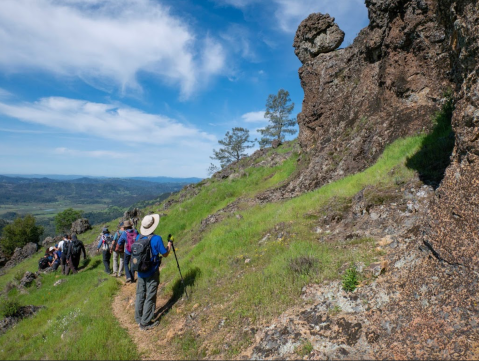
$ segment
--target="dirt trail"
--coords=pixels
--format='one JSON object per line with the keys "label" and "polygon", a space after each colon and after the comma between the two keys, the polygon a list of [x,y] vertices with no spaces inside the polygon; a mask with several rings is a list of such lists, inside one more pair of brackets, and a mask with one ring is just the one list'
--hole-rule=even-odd
{"label": "dirt trail", "polygon": [[160,325],[153,330],[145,331],[140,330],[134,319],[136,283],[130,284],[125,284],[122,278],[123,285],[118,294],[114,299],[112,306],[114,315],[119,321],[123,328],[127,330],[134,343],[137,345],[142,360],[165,360],[178,359],[178,355],[174,352],[174,348],[171,343],[172,339],[184,327],[184,322],[173,323],[169,323],[167,331],[162,324],[162,315],[169,311],[168,302],[170,298],[162,296],[162,290],[166,284],[160,284],[156,305],[155,320],[160,320]]}

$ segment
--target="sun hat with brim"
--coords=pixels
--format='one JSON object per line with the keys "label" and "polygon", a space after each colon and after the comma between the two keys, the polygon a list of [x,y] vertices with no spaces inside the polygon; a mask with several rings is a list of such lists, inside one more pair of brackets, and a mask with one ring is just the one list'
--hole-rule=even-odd
{"label": "sun hat with brim", "polygon": [[107,229],[106,227],[102,229],[102,233],[105,234],[109,233],[108,227]]}
{"label": "sun hat with brim", "polygon": [[55,248],[54,247],[50,247],[49,250],[50,251],[54,250]]}
{"label": "sun hat with brim", "polygon": [[156,229],[158,225],[160,220],[160,216],[157,214],[151,214],[153,215],[148,215],[144,217],[141,223],[141,226],[140,230],[141,234],[146,236],[152,234]]}
{"label": "sun hat with brim", "polygon": [[123,222],[123,226],[122,227],[126,228],[130,228],[134,225],[128,220],[127,220]]}

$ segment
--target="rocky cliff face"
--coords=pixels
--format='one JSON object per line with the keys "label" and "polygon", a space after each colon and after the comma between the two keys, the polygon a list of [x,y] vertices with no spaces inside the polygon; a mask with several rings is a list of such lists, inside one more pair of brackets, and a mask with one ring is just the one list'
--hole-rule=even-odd
{"label": "rocky cliff face", "polygon": [[366,0],[369,11],[370,25],[361,31],[353,44],[343,49],[335,50],[342,40],[341,32],[330,15],[313,14],[300,24],[294,42],[295,51],[303,65],[298,72],[305,95],[302,110],[298,117],[300,144],[306,155],[303,159],[306,168],[299,178],[290,184],[285,193],[297,194],[317,187],[348,174],[362,170],[373,163],[387,145],[397,138],[428,130],[432,127],[431,116],[441,107],[445,92],[452,87],[450,79],[451,61],[445,27],[441,22],[437,1],[415,0],[411,1],[393,0]]}
{"label": "rocky cliff face", "polygon": [[[455,145],[450,164],[422,223],[423,237],[418,245],[429,250],[429,256],[424,256],[420,262],[411,263],[408,272],[388,276],[389,283],[388,290],[397,294],[396,300],[383,310],[388,316],[390,328],[387,332],[377,326],[383,340],[379,348],[381,357],[436,358],[468,358],[477,359],[479,355],[479,333],[477,327],[479,320],[479,269],[478,265],[479,185],[479,86],[478,82],[479,66],[479,6],[476,0],[441,1],[437,12],[443,25],[447,52],[451,66],[448,73],[455,90],[456,106],[453,116],[453,127],[455,134]],[[375,324],[380,325],[380,315],[373,317]]]}
{"label": "rocky cliff face", "polygon": [[[450,163],[438,188],[430,191],[431,196],[415,222],[409,224],[404,235],[397,234],[398,247],[386,254],[388,268],[374,282],[348,297],[335,292],[340,288],[334,284],[310,292],[322,302],[300,313],[286,314],[277,322],[278,328],[265,329],[254,349],[255,354],[266,358],[271,347],[294,344],[294,339],[285,339],[292,335],[308,336],[315,348],[308,358],[390,358],[477,359],[479,355],[479,108],[479,4],[477,0],[366,0],[371,25],[362,30],[352,45],[344,49],[323,53],[309,51],[316,38],[311,35],[316,22],[316,34],[322,37],[333,25],[318,14],[305,20],[299,27],[294,45],[303,65],[298,72],[306,95],[298,119],[305,171],[281,191],[284,196],[305,191],[366,167],[374,161],[388,143],[398,137],[409,135],[431,128],[431,117],[444,101],[444,91],[451,90],[456,101],[452,124],[455,136],[455,144]],[[327,296],[333,291],[335,303],[343,300],[345,310],[336,317],[330,315]],[[353,304],[357,299],[365,301],[360,304]]]}

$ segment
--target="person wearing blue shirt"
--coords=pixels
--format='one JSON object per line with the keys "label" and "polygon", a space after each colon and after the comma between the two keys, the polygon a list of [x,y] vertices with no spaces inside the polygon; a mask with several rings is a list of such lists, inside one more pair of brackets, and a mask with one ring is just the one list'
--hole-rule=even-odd
{"label": "person wearing blue shirt", "polygon": [[160,321],[152,322],[155,311],[157,292],[159,284],[159,269],[161,257],[167,257],[173,244],[169,241],[167,247],[164,246],[161,236],[153,234],[159,224],[160,216],[156,214],[145,216],[141,224],[140,233],[136,240],[150,236],[151,257],[151,265],[148,271],[144,272],[138,272],[138,277],[136,293],[135,312],[135,320],[139,326],[140,330],[146,331],[157,326]]}
{"label": "person wearing blue shirt", "polygon": [[134,274],[130,271],[131,251],[130,247],[127,242],[128,234],[133,232],[134,240],[139,233],[133,228],[133,224],[128,220],[123,222],[123,226],[124,232],[120,236],[118,240],[118,245],[120,246],[124,245],[124,264],[126,279],[126,283],[134,282]]}

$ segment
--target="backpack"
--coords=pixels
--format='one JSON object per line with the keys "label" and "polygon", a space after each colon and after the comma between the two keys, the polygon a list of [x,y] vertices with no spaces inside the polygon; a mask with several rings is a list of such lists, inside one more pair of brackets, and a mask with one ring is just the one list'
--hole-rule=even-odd
{"label": "backpack", "polygon": [[121,235],[119,231],[117,231],[114,238],[114,242],[115,246],[114,251],[119,253],[123,253],[124,251],[125,244],[120,245],[119,246],[118,241]]}
{"label": "backpack", "polygon": [[102,243],[102,248],[105,250],[110,249],[112,244],[113,240],[110,234],[103,234],[101,235]]}
{"label": "backpack", "polygon": [[38,265],[39,269],[42,270],[49,267],[49,263],[47,258],[45,257],[44,257],[40,259]]}
{"label": "backpack", "polygon": [[72,240],[71,245],[71,254],[74,256],[78,256],[81,254],[82,248],[82,243],[80,240],[76,239],[77,240]]}
{"label": "backpack", "polygon": [[71,245],[71,241],[65,241],[62,247],[63,249],[63,255],[64,253],[66,258],[68,256],[68,252]]}
{"label": "backpack", "polygon": [[124,231],[127,233],[126,250],[131,253],[132,251],[132,246],[135,242],[136,237],[138,236],[138,232],[135,230],[134,230],[130,232]]}
{"label": "backpack", "polygon": [[151,249],[151,239],[153,235],[145,236],[138,239],[131,247],[132,260],[131,265],[131,270],[139,272],[147,272],[150,268],[152,263],[151,260],[152,256]]}

